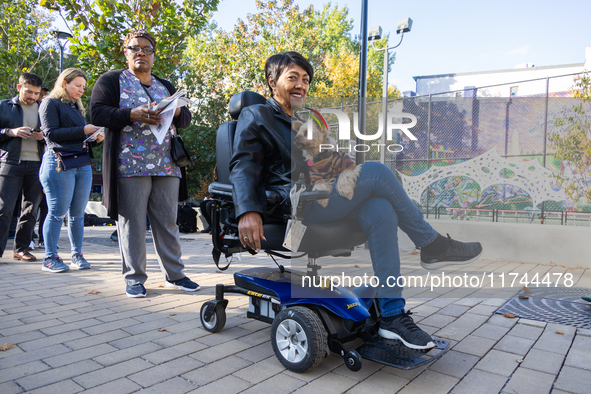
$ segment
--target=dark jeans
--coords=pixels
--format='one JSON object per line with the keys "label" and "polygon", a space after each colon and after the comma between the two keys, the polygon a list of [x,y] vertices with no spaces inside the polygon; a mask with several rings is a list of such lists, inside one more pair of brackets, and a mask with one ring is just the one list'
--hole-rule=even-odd
{"label": "dark jeans", "polygon": [[43,197],[39,207],[39,220],[38,229],[39,241],[38,239],[39,244],[44,243],[43,232],[43,228],[46,217],[48,212],[48,208],[46,198],[44,194]]}
{"label": "dark jeans", "polygon": [[30,244],[36,220],[39,205],[43,195],[42,187],[39,181],[39,174],[40,162],[36,161],[24,161],[19,164],[14,164],[0,163],[0,256],[2,256],[6,246],[10,224],[14,209],[16,203],[20,192],[22,192],[21,214],[17,225],[14,242],[14,252],[21,252],[27,250]]}

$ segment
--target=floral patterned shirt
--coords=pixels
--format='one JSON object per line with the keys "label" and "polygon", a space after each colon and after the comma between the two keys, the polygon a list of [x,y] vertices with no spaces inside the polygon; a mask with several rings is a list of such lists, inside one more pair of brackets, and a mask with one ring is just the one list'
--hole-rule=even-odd
{"label": "floral patterned shirt", "polygon": [[[172,176],[181,177],[180,168],[171,160],[171,134],[174,130],[174,124],[171,125],[161,145],[147,124],[141,126],[141,122],[133,122],[133,124],[124,127],[121,132],[121,138],[118,151],[118,177],[145,176]],[[149,104],[153,100],[157,102],[170,95],[166,87],[152,76],[152,82],[149,87],[141,84],[138,78],[126,69],[119,78],[120,94],[120,100],[119,104],[121,108],[134,108],[144,104]]]}

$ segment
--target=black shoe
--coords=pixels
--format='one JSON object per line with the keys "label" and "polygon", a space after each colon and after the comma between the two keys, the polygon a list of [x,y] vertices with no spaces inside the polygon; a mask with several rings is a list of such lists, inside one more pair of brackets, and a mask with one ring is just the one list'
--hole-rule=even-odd
{"label": "black shoe", "polygon": [[445,241],[447,245],[444,251],[438,255],[432,255],[421,249],[420,264],[425,269],[431,270],[443,267],[449,265],[467,264],[477,260],[482,253],[483,248],[479,242],[469,242],[465,243],[454,240],[447,234]]}
{"label": "black shoe", "polygon": [[206,229],[200,231],[200,233],[210,233],[211,231],[211,227],[207,227]]}
{"label": "black shoe", "polygon": [[380,321],[380,327],[378,333],[382,338],[394,340],[399,340],[406,346],[410,348],[423,350],[433,348],[435,345],[432,340],[431,336],[417,326],[410,316],[413,313],[409,311],[408,312],[389,317],[382,317]]}

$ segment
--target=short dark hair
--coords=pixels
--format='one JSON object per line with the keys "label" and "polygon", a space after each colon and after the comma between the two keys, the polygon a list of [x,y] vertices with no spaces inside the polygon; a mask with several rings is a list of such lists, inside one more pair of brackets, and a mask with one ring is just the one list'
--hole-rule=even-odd
{"label": "short dark hair", "polygon": [[312,66],[308,60],[299,53],[294,51],[287,52],[276,54],[268,58],[265,64],[265,77],[272,96],[273,96],[273,91],[269,83],[269,77],[270,75],[275,83],[286,69],[293,65],[297,65],[303,68],[308,73],[310,80],[310,84],[312,81],[314,72]]}
{"label": "short dark hair", "polygon": [[25,73],[27,72],[23,73],[19,76],[19,85],[23,86],[25,85],[29,85],[37,87],[41,87],[43,85],[42,82],[41,78],[35,74],[31,73]]}
{"label": "short dark hair", "polygon": [[125,48],[131,39],[139,37],[147,39],[152,45],[153,48],[156,49],[156,41],[153,36],[148,33],[147,31],[143,30],[134,30],[129,32],[126,36],[124,40],[124,46]]}

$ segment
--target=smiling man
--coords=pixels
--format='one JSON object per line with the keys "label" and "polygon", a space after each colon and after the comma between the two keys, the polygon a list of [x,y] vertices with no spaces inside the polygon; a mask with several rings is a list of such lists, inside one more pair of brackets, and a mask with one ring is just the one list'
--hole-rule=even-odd
{"label": "smiling man", "polygon": [[39,181],[39,169],[44,150],[43,134],[39,131],[38,102],[42,87],[42,81],[37,75],[30,73],[23,73],[20,77],[17,86],[18,96],[0,102],[0,257],[2,257],[7,241],[10,223],[18,196],[22,192],[21,214],[19,218],[15,235],[13,257],[18,260],[29,261],[37,260],[28,250],[30,244],[39,204],[43,195],[42,187]]}

